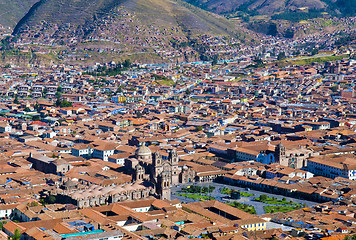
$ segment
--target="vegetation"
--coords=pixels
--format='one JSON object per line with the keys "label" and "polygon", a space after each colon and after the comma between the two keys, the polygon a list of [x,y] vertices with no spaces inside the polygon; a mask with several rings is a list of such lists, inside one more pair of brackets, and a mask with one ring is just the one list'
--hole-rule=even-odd
{"label": "vegetation", "polygon": [[152,78],[154,78],[157,84],[158,83],[160,85],[172,86],[176,84],[175,83],[173,80],[161,75],[153,74],[152,73]]}
{"label": "vegetation", "polygon": [[254,207],[250,205],[244,204],[234,201],[235,202],[229,203],[227,204],[234,207],[235,207],[243,211],[247,212],[251,214],[256,214],[256,211]]}
{"label": "vegetation", "polygon": [[215,200],[215,198],[214,197],[198,194],[186,194],[178,193],[177,195],[188,198],[196,200]]}
{"label": "vegetation", "polygon": [[39,203],[35,201],[32,202],[27,204],[28,206],[33,207],[39,206]]}
{"label": "vegetation", "polygon": [[122,71],[124,71],[131,67],[132,65],[132,64],[129,59],[127,59],[122,62],[118,62],[116,66],[111,68],[109,68],[106,66],[101,66],[99,65],[97,69],[93,71],[89,72],[88,72],[83,73],[87,75],[98,76],[113,76],[120,75]]}
{"label": "vegetation", "polygon": [[330,56],[318,57],[314,57],[302,58],[298,59],[285,62],[286,61],[281,61],[276,64],[281,67],[287,65],[309,65],[313,63],[313,62],[322,63],[328,62],[331,61],[336,61],[341,60],[345,58],[349,58],[349,55],[343,54],[345,55]]}
{"label": "vegetation", "polygon": [[256,56],[253,60],[255,64],[253,64],[247,67],[251,68],[261,68],[265,66],[265,65],[261,58],[257,57]]}
{"label": "vegetation", "polygon": [[22,235],[20,230],[17,228],[16,228],[14,232],[14,235],[11,237],[8,238],[11,240],[20,240]]}
{"label": "vegetation", "polygon": [[[219,191],[223,194],[225,194],[230,195],[233,190],[228,188],[223,188]],[[238,191],[240,194],[240,196],[245,197],[250,197],[255,195],[253,194],[244,192]]]}
{"label": "vegetation", "polygon": [[295,203],[292,201],[287,201],[286,198],[283,197],[282,200],[278,199],[274,197],[268,197],[268,196],[264,194],[257,197],[253,200],[267,204],[278,205],[287,205],[296,206],[300,206],[300,204]]}
{"label": "vegetation", "polygon": [[356,240],[356,234],[348,236],[347,236],[343,239],[346,240]]}
{"label": "vegetation", "polygon": [[210,186],[206,187],[206,186],[201,187],[199,186],[191,185],[186,188],[182,188],[181,192],[188,193],[197,193],[204,194],[211,193],[213,192],[215,188],[214,186]]}
{"label": "vegetation", "polygon": [[286,57],[285,52],[280,52],[278,55],[277,60],[282,60],[286,59]]}
{"label": "vegetation", "polygon": [[15,104],[19,104],[20,103],[18,99],[18,95],[16,94],[14,98],[13,104],[14,103]]}
{"label": "vegetation", "polygon": [[299,22],[303,20],[306,20],[321,17],[322,15],[323,10],[319,10],[311,9],[309,11],[305,12],[295,12],[291,11],[285,12],[278,14],[272,16],[271,18],[274,20],[280,20],[278,19],[286,20],[294,22]]}
{"label": "vegetation", "polygon": [[195,131],[198,132],[203,130],[203,127],[201,126],[196,126]]}
{"label": "vegetation", "polygon": [[66,107],[72,107],[72,102],[70,102],[64,99],[62,100],[58,98],[55,104],[55,106],[63,108]]}
{"label": "vegetation", "polygon": [[6,221],[0,221],[0,231],[4,230],[3,229],[3,225],[6,224]]}

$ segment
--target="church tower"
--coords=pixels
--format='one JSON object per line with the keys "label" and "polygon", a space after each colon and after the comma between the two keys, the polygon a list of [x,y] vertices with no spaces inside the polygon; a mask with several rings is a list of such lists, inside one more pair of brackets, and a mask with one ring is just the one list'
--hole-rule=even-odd
{"label": "church tower", "polygon": [[136,167],[135,171],[136,173],[136,179],[134,180],[139,181],[143,181],[145,177],[145,171],[144,167],[139,164]]}
{"label": "church tower", "polygon": [[157,183],[158,176],[162,173],[163,169],[163,165],[162,158],[161,154],[157,151],[153,154],[153,177]]}
{"label": "church tower", "polygon": [[276,146],[275,151],[275,156],[276,160],[279,164],[283,166],[287,166],[289,165],[288,160],[286,156],[286,150],[282,143],[280,143]]}
{"label": "church tower", "polygon": [[171,165],[171,172],[172,178],[171,182],[174,186],[175,185],[179,183],[179,174],[178,163],[179,161],[178,156],[176,150],[175,151],[174,149],[169,152],[169,161]]}
{"label": "church tower", "polygon": [[171,177],[168,171],[166,171],[162,173],[159,178],[159,185],[158,194],[159,194],[161,199],[164,200],[171,200]]}

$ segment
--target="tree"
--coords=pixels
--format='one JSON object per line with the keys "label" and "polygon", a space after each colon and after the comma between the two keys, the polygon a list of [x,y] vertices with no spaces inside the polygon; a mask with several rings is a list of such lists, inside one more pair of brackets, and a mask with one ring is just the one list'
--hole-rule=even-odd
{"label": "tree", "polygon": [[16,93],[13,103],[15,104],[19,104],[20,103],[18,99],[18,95]]}
{"label": "tree", "polygon": [[285,52],[280,52],[277,57],[277,60],[281,61],[282,60],[286,59],[286,57]]}
{"label": "tree", "polygon": [[302,53],[298,50],[296,51],[294,51],[292,55],[294,56],[298,56]]}
{"label": "tree", "polygon": [[70,102],[66,100],[62,100],[58,98],[57,99],[55,105],[58,107],[64,108],[62,107],[72,107],[72,102]]}
{"label": "tree", "polygon": [[212,66],[216,65],[218,62],[218,57],[216,54],[213,58],[212,62]]}
{"label": "tree", "polygon": [[126,59],[122,64],[124,68],[129,68],[131,65],[131,63],[129,59]]}
{"label": "tree", "polygon": [[19,229],[15,229],[14,233],[14,237],[13,235],[12,240],[20,240],[21,236],[21,233]]}
{"label": "tree", "polygon": [[31,202],[29,205],[30,207],[34,207],[39,206],[39,203],[35,201]]}
{"label": "tree", "polygon": [[338,87],[339,86],[335,85],[331,87],[332,92],[337,92],[338,88]]}
{"label": "tree", "polygon": [[196,126],[196,127],[195,131],[198,132],[203,130],[203,127],[201,126]]}
{"label": "tree", "polygon": [[263,194],[264,195],[260,195],[259,199],[261,200],[259,201],[266,201],[267,199],[267,195]]}
{"label": "tree", "polygon": [[52,195],[49,195],[48,198],[48,203],[52,204],[56,202],[56,197]]}
{"label": "tree", "polygon": [[264,64],[261,58],[260,58],[256,56],[253,60],[255,63],[254,67],[259,68],[259,67],[263,67],[264,65]]}
{"label": "tree", "polygon": [[346,240],[356,240],[356,234],[354,235],[347,236],[343,239]]}
{"label": "tree", "polygon": [[40,116],[38,115],[34,115],[32,118],[33,121],[39,121],[40,120]]}
{"label": "tree", "polygon": [[40,107],[38,103],[36,102],[35,106],[34,104],[34,109],[37,111],[41,110],[40,109]]}
{"label": "tree", "polygon": [[317,52],[319,52],[317,48],[313,48],[311,51],[311,55],[313,56],[317,54],[319,53]]}

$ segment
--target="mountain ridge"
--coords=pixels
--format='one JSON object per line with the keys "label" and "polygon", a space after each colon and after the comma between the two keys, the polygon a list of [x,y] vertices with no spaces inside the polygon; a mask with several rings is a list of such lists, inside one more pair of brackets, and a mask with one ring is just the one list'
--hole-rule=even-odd
{"label": "mountain ridge", "polygon": [[290,12],[306,8],[314,10],[326,11],[334,15],[343,16],[352,16],[356,15],[356,1],[348,0],[232,0],[228,1],[222,0],[184,0],[189,3],[202,8],[206,10],[214,12],[219,14],[236,12],[238,11],[250,14],[251,15],[267,15],[271,16],[279,13]]}

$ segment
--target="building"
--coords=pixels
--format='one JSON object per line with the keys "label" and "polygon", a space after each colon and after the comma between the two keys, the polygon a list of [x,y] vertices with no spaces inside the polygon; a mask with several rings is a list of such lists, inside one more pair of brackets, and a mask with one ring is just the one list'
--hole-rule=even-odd
{"label": "building", "polygon": [[342,155],[344,156],[336,155],[329,155],[325,156],[321,156],[315,157],[308,159],[307,170],[308,171],[315,174],[333,179],[337,177],[341,177],[346,178],[352,180],[356,180],[356,158],[352,155]]}
{"label": "building", "polygon": [[158,151],[153,154],[149,148],[145,146],[142,146],[137,149],[136,154],[136,159],[128,159],[125,163],[125,167],[133,169],[133,178],[137,181],[147,181],[152,182],[155,186],[156,192],[161,199],[166,199],[170,200],[171,196],[171,186],[179,183],[179,175],[180,171],[178,167],[178,163],[179,161],[177,153],[175,150],[171,150],[169,153],[168,159],[163,159],[161,154]]}
{"label": "building", "polygon": [[59,156],[58,158],[51,158],[45,155],[39,154],[32,155],[30,152],[30,155],[28,159],[27,158],[28,161],[33,163],[33,168],[37,170],[45,173],[60,174],[64,174],[69,171],[72,167],[73,166]]}

